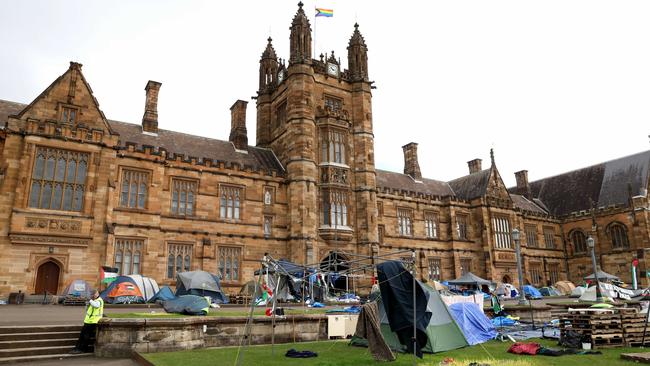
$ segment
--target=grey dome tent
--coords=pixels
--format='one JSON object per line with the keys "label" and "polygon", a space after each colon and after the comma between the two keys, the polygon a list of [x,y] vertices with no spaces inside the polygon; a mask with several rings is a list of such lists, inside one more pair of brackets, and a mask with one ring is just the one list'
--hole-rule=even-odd
{"label": "grey dome tent", "polygon": [[468,272],[460,277],[460,278],[448,281],[448,285],[476,285],[479,289],[481,285],[490,285],[491,281],[481,278],[477,276],[470,272]]}
{"label": "grey dome tent", "polygon": [[224,303],[229,303],[221,288],[219,279],[216,275],[203,271],[190,271],[186,272],[177,273],[176,290],[175,296],[189,295],[210,296],[214,302],[219,304]]}
{"label": "grey dome tent", "polygon": [[[603,281],[608,282],[614,280],[620,280],[619,277],[610,274],[603,271],[599,269],[597,272],[599,281]],[[591,281],[595,280],[594,274],[593,273],[583,278],[586,282],[587,280]]]}

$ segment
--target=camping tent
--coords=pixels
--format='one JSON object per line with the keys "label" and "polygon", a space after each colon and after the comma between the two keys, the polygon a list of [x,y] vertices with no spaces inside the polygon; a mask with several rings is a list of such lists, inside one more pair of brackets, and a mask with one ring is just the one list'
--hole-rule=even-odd
{"label": "camping tent", "polygon": [[477,276],[470,272],[468,272],[460,277],[460,278],[448,281],[448,285],[474,285],[479,288],[483,285],[490,285],[491,281],[483,279]]}
{"label": "camping tent", "polygon": [[[316,275],[309,276],[310,273],[314,273],[315,269],[299,265],[289,261],[280,259],[271,263],[267,268],[261,271],[259,270],[255,271],[255,275],[269,275],[265,280],[267,287],[273,292],[273,296],[276,296],[276,300],[282,302],[301,301],[303,298],[302,291],[304,286],[306,291],[310,287],[320,287],[319,281],[310,281],[309,285],[304,279],[308,277],[316,279]],[[314,291],[314,300],[320,301],[322,296],[318,296],[317,293],[322,291]],[[262,292],[258,288],[258,295]],[[275,280],[279,278],[279,283]]]}
{"label": "camping tent", "polygon": [[144,276],[137,274],[129,275],[127,277],[131,278],[133,283],[137,285],[145,301],[145,302],[149,302],[156,294],[159,290],[159,286],[155,280],[149,277]]}
{"label": "camping tent", "polygon": [[554,284],[555,288],[559,291],[561,295],[566,295],[564,296],[570,295],[575,287],[576,287],[572,282],[568,281],[559,281]]}
{"label": "camping tent", "polygon": [[190,315],[207,315],[206,309],[209,313],[209,305],[205,297],[194,295],[183,295],[163,302],[163,306],[166,312],[171,313],[178,313]]}
{"label": "camping tent", "polygon": [[440,283],[439,281],[433,280],[431,284],[431,288],[432,286],[434,289],[440,291],[449,289],[448,288],[448,287]]}
{"label": "camping tent", "polygon": [[173,299],[176,297],[170,287],[166,286],[163,286],[152,298],[148,300],[148,302],[153,303],[157,302],[159,300],[162,302]]}
{"label": "camping tent", "polygon": [[562,295],[560,293],[555,287],[551,286],[546,286],[548,287],[543,287],[539,289],[539,290],[543,297],[544,296],[558,296]]}
{"label": "camping tent", "polygon": [[[605,283],[601,283],[600,286],[602,298],[606,301],[612,301],[617,298],[620,299],[629,300],[634,294],[633,290],[628,290],[614,285]],[[596,286],[591,286],[580,296],[579,301],[596,301],[597,297],[596,290]]]}
{"label": "camping tent", "polygon": [[449,310],[455,321],[462,331],[469,344],[472,345],[478,344],[493,339],[497,336],[497,333],[494,326],[490,320],[475,303],[454,303],[449,306]]}
{"label": "camping tent", "polygon": [[[422,299],[427,301],[421,316],[425,315],[429,318],[425,325],[426,342],[422,348],[422,352],[435,353],[459,348],[469,345],[461,330],[452,317],[447,307],[442,301],[438,292],[432,288],[416,280],[417,291],[424,295]],[[410,344],[410,338],[404,345],[400,340],[398,335],[393,329],[395,325],[391,325],[391,307],[386,308],[384,304],[387,300],[383,291],[377,300],[378,304],[381,332],[386,342],[393,351],[404,352],[407,348],[406,344]],[[413,307],[412,275],[402,267],[401,262],[396,262],[401,270],[397,276],[404,285],[397,290],[402,296],[401,304],[406,308]],[[354,336],[351,342],[352,345],[367,346],[367,340]],[[412,335],[412,323],[411,323],[410,331]],[[381,267],[384,263],[379,266],[378,271]],[[407,319],[409,315],[404,317]]]}
{"label": "camping tent", "polygon": [[118,276],[100,295],[106,303],[120,304],[139,303],[144,303],[145,301],[143,296],[138,286],[134,283],[132,278],[127,276]]}
{"label": "camping tent", "polygon": [[[598,276],[598,280],[601,281],[608,282],[614,280],[620,280],[620,278],[618,277],[605,272],[599,269],[597,272]],[[586,281],[595,281],[595,278],[593,273],[583,278]]]}
{"label": "camping tent", "polygon": [[94,290],[91,285],[87,282],[80,279],[76,279],[71,281],[67,287],[66,287],[61,295],[65,296],[69,296],[88,299],[92,297]]}
{"label": "camping tent", "polygon": [[582,296],[585,293],[586,289],[586,288],[582,286],[577,286],[579,287],[575,287],[572,291],[570,297],[574,298]]}
{"label": "camping tent", "polygon": [[528,297],[534,299],[541,299],[542,295],[538,289],[531,285],[524,285],[524,292],[527,298]]}
{"label": "camping tent", "polygon": [[223,303],[229,303],[221,288],[219,279],[217,276],[204,271],[197,271],[181,272],[177,274],[176,289],[175,296],[187,295],[210,296],[213,302],[220,304]]}

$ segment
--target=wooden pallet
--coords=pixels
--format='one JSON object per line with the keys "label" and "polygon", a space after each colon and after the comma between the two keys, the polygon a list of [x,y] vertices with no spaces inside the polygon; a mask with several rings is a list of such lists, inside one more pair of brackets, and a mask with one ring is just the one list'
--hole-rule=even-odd
{"label": "wooden pallet", "polygon": [[591,335],[593,347],[595,348],[601,348],[622,347],[624,344],[624,339],[622,334],[618,333],[619,334],[613,334]]}

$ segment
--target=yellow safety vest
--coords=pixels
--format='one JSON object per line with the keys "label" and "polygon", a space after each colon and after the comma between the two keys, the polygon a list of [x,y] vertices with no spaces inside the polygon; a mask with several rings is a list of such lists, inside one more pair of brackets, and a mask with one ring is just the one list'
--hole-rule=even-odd
{"label": "yellow safety vest", "polygon": [[89,304],[87,307],[86,311],[86,315],[84,321],[85,324],[97,324],[102,317],[103,315],[104,302],[102,298],[100,297],[96,300],[100,302],[100,304],[99,308],[94,307]]}

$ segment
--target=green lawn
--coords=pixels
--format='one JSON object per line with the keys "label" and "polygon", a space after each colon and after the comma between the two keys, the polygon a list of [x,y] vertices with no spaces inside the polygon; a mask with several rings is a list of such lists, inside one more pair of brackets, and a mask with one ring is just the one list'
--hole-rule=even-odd
{"label": "green lawn", "polygon": [[[118,313],[106,313],[105,316],[111,318],[171,318],[192,317],[192,316],[174,313],[166,313],[164,310],[160,309],[153,312],[140,312]],[[218,309],[211,309],[208,316],[225,317],[248,316],[249,311],[240,310]],[[327,309],[319,308],[285,308],[285,314],[288,315],[315,314],[324,314]],[[256,308],[253,315],[260,316],[265,316],[265,308]]]}
{"label": "green lawn", "polygon": [[[357,366],[380,363],[374,361],[366,348],[348,346],[348,341],[324,341],[276,345],[274,357],[269,345],[248,347],[244,350],[242,365],[269,366],[281,365],[320,366]],[[453,364],[466,366],[473,361],[478,361],[492,365],[526,366],[531,365],[537,366],[546,365],[578,365],[601,366],[632,365],[632,362],[621,360],[619,354],[627,352],[640,352],[640,348],[624,348],[604,349],[602,355],[574,355],[557,357],[541,356],[529,356],[515,355],[505,352],[512,343],[493,341],[479,345],[433,355],[425,355],[424,360],[418,360],[418,364],[436,366],[445,358],[450,357],[457,361]],[[186,365],[199,366],[206,365],[235,365],[238,347],[207,349],[175,352],[143,354],[145,358],[157,366]],[[292,359],[284,357],[284,353],[291,348],[299,350],[310,350],[318,353],[318,357],[307,359]],[[396,361],[385,365],[411,365],[412,355],[399,354]],[[551,348],[556,346],[556,342],[545,340],[531,340]]]}

